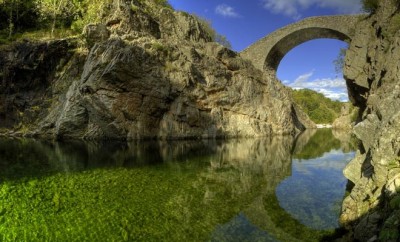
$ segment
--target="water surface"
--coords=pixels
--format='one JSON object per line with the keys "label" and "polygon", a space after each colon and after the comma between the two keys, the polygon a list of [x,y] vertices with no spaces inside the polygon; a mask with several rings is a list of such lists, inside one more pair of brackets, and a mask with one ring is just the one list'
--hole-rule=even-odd
{"label": "water surface", "polygon": [[0,241],[319,241],[339,226],[337,222],[346,183],[341,171],[354,154],[349,139],[328,130],[309,131],[297,137],[277,137],[269,139],[254,139],[219,141],[154,141],[125,143],[115,142],[92,143],[78,142],[61,143],[22,139],[0,139]]}

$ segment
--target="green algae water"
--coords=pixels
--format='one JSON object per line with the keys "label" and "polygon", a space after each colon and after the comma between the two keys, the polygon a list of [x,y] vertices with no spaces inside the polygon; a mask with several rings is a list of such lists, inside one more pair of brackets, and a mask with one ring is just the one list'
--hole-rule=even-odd
{"label": "green algae water", "polygon": [[57,142],[43,142],[27,139],[0,139],[0,241],[320,241],[330,236],[338,226],[338,218],[347,180],[342,176],[342,170],[354,155],[353,147],[348,138],[327,129],[308,131],[295,138],[289,137],[219,141],[153,141],[125,143],[113,142],[94,143],[76,142],[63,143]]}

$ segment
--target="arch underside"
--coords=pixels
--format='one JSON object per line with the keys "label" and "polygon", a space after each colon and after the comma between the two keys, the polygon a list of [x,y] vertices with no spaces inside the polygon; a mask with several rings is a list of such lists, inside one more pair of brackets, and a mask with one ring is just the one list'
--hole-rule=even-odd
{"label": "arch underside", "polygon": [[269,70],[275,72],[284,56],[292,49],[297,46],[305,42],[316,39],[327,38],[332,39],[336,39],[348,42],[350,41],[350,37],[344,33],[333,29],[316,27],[307,28],[295,31],[289,34],[283,38],[278,41],[272,48],[269,52],[267,56],[264,64],[264,68]]}

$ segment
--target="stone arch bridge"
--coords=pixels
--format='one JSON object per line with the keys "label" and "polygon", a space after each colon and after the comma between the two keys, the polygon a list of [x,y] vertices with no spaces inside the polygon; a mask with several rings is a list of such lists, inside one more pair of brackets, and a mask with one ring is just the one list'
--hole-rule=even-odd
{"label": "stone arch bridge", "polygon": [[293,48],[307,41],[315,39],[324,38],[336,39],[348,42],[350,42],[354,34],[356,25],[361,15],[337,15],[335,16],[327,16],[311,17],[289,25],[277,30],[261,39],[244,50],[240,53],[241,57],[249,60],[258,68],[262,70],[269,70],[275,73],[283,57]]}

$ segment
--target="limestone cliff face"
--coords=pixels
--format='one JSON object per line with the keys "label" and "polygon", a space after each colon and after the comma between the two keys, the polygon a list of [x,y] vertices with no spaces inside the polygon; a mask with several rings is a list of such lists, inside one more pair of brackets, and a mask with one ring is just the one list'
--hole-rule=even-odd
{"label": "limestone cliff face", "polygon": [[[292,103],[289,91],[278,81],[253,67],[251,63],[242,59],[233,51],[213,42],[203,27],[193,16],[144,1],[121,1],[102,24],[88,25],[85,31],[87,49],[70,40],[39,44],[23,43],[0,52],[0,66],[3,66],[0,96],[3,100],[0,110],[2,133],[9,135],[29,135],[56,138],[116,139],[167,138],[211,138],[215,137],[264,136],[275,134],[292,134],[314,124]],[[57,52],[55,56],[47,51],[53,49]]]}
{"label": "limestone cliff face", "polygon": [[400,187],[400,165],[399,161],[400,149],[400,61],[400,16],[398,4],[391,0],[380,1],[380,7],[375,14],[360,20],[354,37],[346,56],[346,64],[344,72],[352,101],[361,109],[360,118],[361,122],[357,123],[353,131],[361,141],[360,149],[355,158],[347,167],[343,173],[354,183],[354,187],[348,197],[344,200],[341,221],[349,227],[354,233],[354,237],[360,241],[376,241],[379,237],[380,241],[399,241],[399,204],[395,202],[399,195]]}

